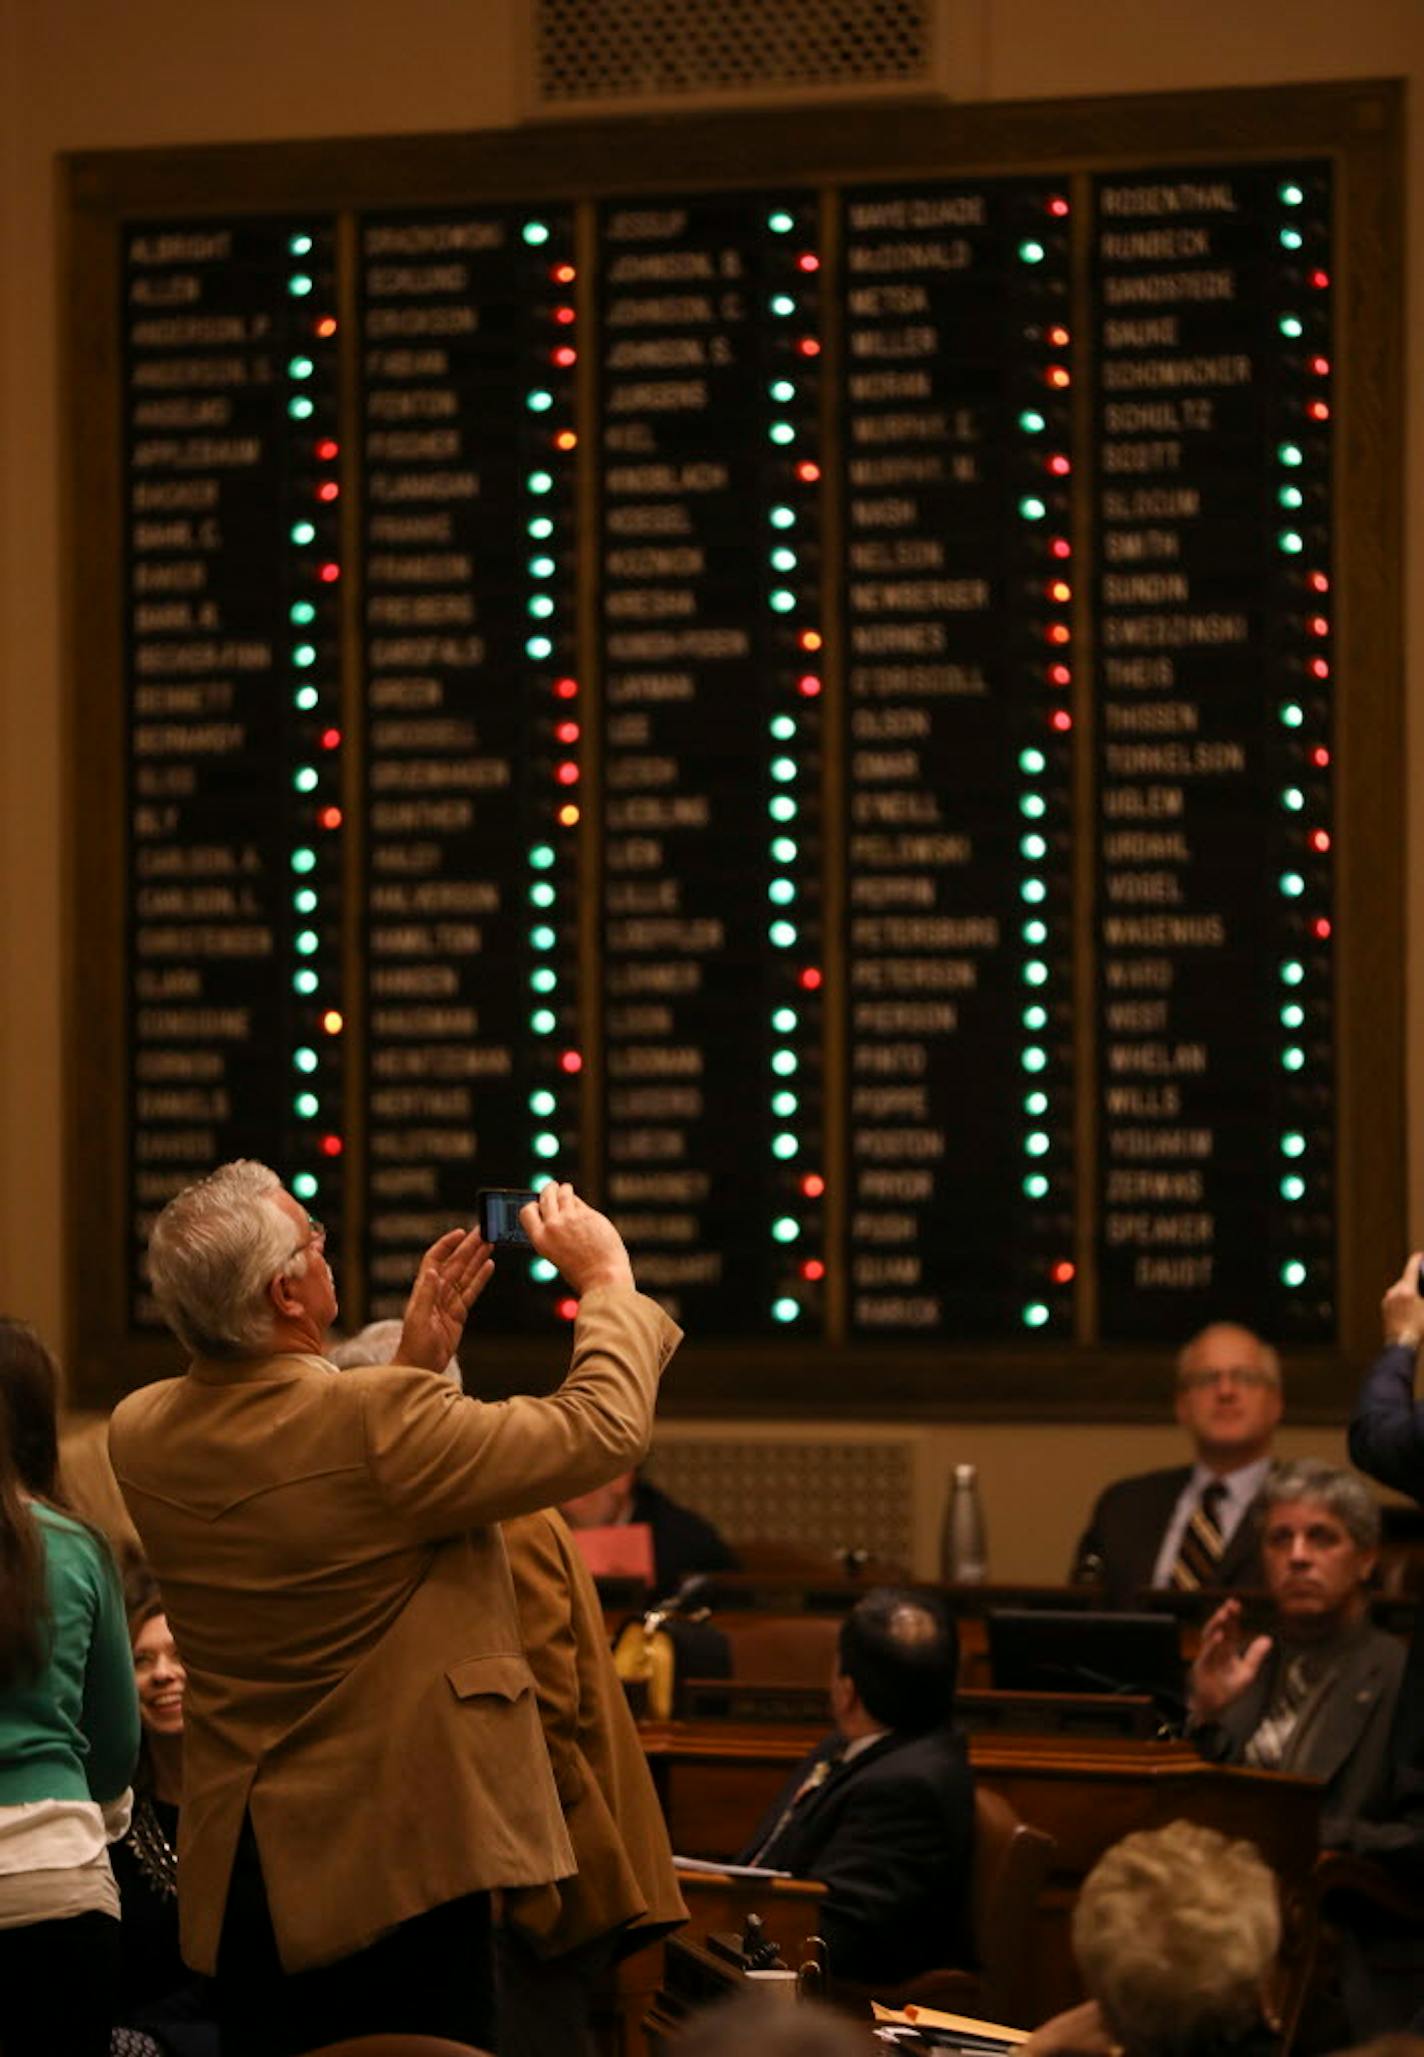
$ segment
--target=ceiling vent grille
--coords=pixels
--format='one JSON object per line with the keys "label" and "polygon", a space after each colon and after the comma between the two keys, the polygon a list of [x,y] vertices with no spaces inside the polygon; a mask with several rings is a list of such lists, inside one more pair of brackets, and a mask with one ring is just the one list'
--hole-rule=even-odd
{"label": "ceiling vent grille", "polygon": [[530,115],[538,117],[776,104],[811,104],[839,98],[922,97],[945,92],[943,40],[938,21],[945,0],[539,0],[527,16]]}

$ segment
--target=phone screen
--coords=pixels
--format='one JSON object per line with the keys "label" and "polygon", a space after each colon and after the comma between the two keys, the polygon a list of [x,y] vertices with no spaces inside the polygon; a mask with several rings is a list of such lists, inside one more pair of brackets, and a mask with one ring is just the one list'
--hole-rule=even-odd
{"label": "phone screen", "polygon": [[478,1193],[478,1216],[481,1233],[491,1244],[515,1244],[530,1248],[530,1241],[519,1221],[520,1210],[537,1197],[532,1191],[516,1189],[484,1189]]}

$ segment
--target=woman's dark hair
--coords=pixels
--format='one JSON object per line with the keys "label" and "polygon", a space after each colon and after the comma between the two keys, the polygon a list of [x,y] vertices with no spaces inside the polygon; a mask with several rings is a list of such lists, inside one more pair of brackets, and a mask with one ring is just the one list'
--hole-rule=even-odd
{"label": "woman's dark hair", "polygon": [[26,1488],[14,1459],[8,1410],[0,1407],[0,1689],[33,1679],[45,1663],[46,1647],[43,1630],[46,1612],[45,1556],[42,1535],[24,1496]]}
{"label": "woman's dark hair", "polygon": [[[145,1623],[165,1612],[161,1591],[156,1578],[145,1559],[129,1555],[122,1561],[120,1569],[127,1626],[131,1644],[135,1643]],[[135,1795],[152,1794],[156,1782],[147,1728],[140,1727],[139,1753],[132,1783]]]}
{"label": "woman's dark hair", "polygon": [[59,1466],[58,1442],[59,1378],[54,1358],[36,1332],[27,1322],[0,1316],[0,1411],[7,1419],[11,1461],[26,1494],[52,1501],[56,1500]]}

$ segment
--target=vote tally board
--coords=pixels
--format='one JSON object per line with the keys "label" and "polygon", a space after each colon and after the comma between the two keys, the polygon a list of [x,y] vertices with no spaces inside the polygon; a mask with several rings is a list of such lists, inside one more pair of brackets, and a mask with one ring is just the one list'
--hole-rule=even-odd
{"label": "vote tally board", "polygon": [[[1351,1330],[1346,1147],[1373,1046],[1382,1093],[1398,1060],[1397,991],[1347,1064],[1345,967],[1364,963],[1351,923],[1389,924],[1387,789],[1350,814],[1342,774],[1361,730],[1388,765],[1395,686],[1351,578],[1343,454],[1383,405],[1358,310],[1389,330],[1350,149],[1360,89],[1315,89],[1304,145],[1277,147],[1286,95],[1213,95],[1238,109],[1225,152],[1199,122],[1163,119],[1158,150],[1052,155],[1054,109],[1019,110],[1019,159],[987,171],[914,119],[746,121],[617,137],[434,139],[382,189],[349,146],[304,146],[284,185],[279,152],[184,153],[189,180],[122,155],[76,161],[77,218],[96,253],[80,294],[103,358],[85,388],[112,448],[75,454],[110,519],[91,534],[79,698],[113,748],[85,846],[78,920],[114,931],[77,1030],[107,1176],[79,1186],[113,1252],[104,1317],[141,1356],[159,1328],[141,1269],[146,1231],[169,1195],[232,1155],[265,1158],[327,1228],[350,1316],[398,1313],[421,1251],[490,1187],[572,1178],[619,1222],[640,1279],[702,1346],[753,1346],[759,1394],[824,1406],[838,1361],[930,1402],[1021,1393],[1072,1404],[1064,1370],[1164,1348],[1218,1315],[1246,1321],[1295,1351],[1338,1351]],[[556,1332],[575,1305],[547,1264],[508,1252],[479,1315],[482,1332]]]}

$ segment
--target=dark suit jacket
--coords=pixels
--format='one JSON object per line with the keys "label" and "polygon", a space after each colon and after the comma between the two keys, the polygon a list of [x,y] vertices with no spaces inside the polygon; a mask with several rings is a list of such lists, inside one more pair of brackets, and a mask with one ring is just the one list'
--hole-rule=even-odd
{"label": "dark suit jacket", "polygon": [[[1156,1558],[1179,1496],[1190,1478],[1192,1467],[1184,1466],[1139,1475],[1113,1483],[1101,1493],[1075,1554],[1073,1576],[1075,1582],[1100,1576],[1107,1606],[1129,1607],[1139,1590],[1151,1586]],[[1259,1586],[1264,1583],[1253,1511],[1249,1509],[1227,1542],[1220,1564],[1218,1584],[1223,1588]],[[1101,1565],[1100,1573],[1091,1569],[1094,1561]]]}
{"label": "dark suit jacket", "polygon": [[[1349,1456],[1354,1464],[1375,1479],[1424,1503],[1424,1408],[1414,1398],[1415,1351],[1405,1345],[1387,1346],[1372,1366],[1361,1387],[1349,1429]],[[1424,1855],[1424,1637],[1416,1630],[1411,1642],[1389,1748],[1393,1786],[1386,1804],[1398,1827],[1398,1844]]]}
{"label": "dark suit jacket", "polygon": [[[974,1961],[970,1914],[974,1805],[973,1784],[962,1739],[944,1728],[919,1736],[893,1732],[873,1743],[804,1797],[761,1862],[827,1884],[821,1923],[833,1976],[889,1984],[937,1967],[971,1967]],[[840,1747],[832,1736],[797,1769],[742,1855],[742,1862],[755,1856],[813,1766]]]}
{"label": "dark suit jacket", "polygon": [[[1388,1783],[1388,1739],[1405,1664],[1404,1648],[1395,1636],[1367,1627],[1347,1655],[1334,1687],[1311,1720],[1298,1757],[1286,1767],[1294,1774],[1323,1782],[1321,1838],[1328,1847],[1348,1843],[1353,1822],[1376,1813],[1385,1800]],[[1195,1739],[1208,1755],[1233,1763],[1243,1762],[1246,1745],[1266,1712],[1284,1661],[1277,1641],[1253,1684]]]}
{"label": "dark suit jacket", "polygon": [[680,1504],[649,1482],[639,1479],[635,1485],[629,1519],[650,1525],[654,1560],[654,1578],[657,1597],[671,1596],[686,1577],[698,1572],[736,1571],[737,1558],[715,1527],[702,1516]]}

